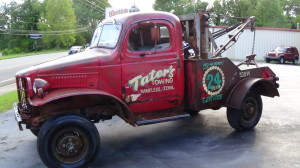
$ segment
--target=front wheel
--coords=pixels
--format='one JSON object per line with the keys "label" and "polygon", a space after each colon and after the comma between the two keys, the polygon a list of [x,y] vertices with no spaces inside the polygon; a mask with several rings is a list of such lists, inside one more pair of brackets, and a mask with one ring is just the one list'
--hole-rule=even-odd
{"label": "front wheel", "polygon": [[293,64],[296,64],[294,65],[298,64],[299,58],[296,57],[295,59],[294,57]]}
{"label": "front wheel", "polygon": [[262,103],[261,96],[253,92],[249,92],[245,97],[242,103],[241,108],[242,109],[231,108],[227,108],[227,118],[230,125],[237,130],[241,131],[253,129],[257,124],[259,121],[261,117],[262,111]]}
{"label": "front wheel", "polygon": [[284,64],[285,62],[285,61],[284,57],[280,57],[278,61],[280,65],[281,64]]}
{"label": "front wheel", "polygon": [[69,168],[86,167],[98,153],[100,146],[100,139],[98,131],[94,124],[85,118],[73,115],[67,115],[69,116],[64,116],[51,120],[46,121],[42,126],[39,132],[37,142],[37,147],[39,155],[42,160],[48,167],[63,168],[67,167]]}
{"label": "front wheel", "polygon": [[266,63],[270,63],[271,60],[267,58],[265,59]]}

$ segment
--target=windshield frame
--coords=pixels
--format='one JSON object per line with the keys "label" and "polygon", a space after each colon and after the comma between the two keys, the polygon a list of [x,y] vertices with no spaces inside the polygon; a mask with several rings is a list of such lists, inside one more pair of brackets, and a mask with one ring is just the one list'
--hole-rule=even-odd
{"label": "windshield frame", "polygon": [[[93,34],[93,36],[91,40],[91,47],[89,48],[107,48],[112,49],[116,48],[117,45],[120,39],[121,33],[123,27],[122,23],[108,22],[110,23],[100,23],[95,30]],[[114,45],[111,46],[103,45],[98,44],[100,43],[100,39],[104,29],[103,30],[104,26],[108,26],[106,25],[112,26],[116,27],[114,28],[120,31],[119,32],[116,38]],[[94,40],[98,39],[97,42]],[[98,33],[98,35],[95,34]]]}

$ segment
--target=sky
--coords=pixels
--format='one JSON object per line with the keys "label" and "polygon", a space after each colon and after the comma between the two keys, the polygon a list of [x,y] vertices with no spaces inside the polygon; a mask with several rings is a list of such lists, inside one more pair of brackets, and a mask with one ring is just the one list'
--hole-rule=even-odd
{"label": "sky", "polygon": [[[156,0],[108,0],[112,7],[119,8],[129,8],[134,4],[141,10],[139,11],[146,12],[153,11],[153,10],[152,6],[155,1]],[[0,5],[5,3],[9,3],[14,0],[1,0],[0,1]],[[214,0],[201,0],[203,1],[210,2],[208,3],[212,4]],[[23,0],[15,0],[15,1],[19,3],[23,2]]]}

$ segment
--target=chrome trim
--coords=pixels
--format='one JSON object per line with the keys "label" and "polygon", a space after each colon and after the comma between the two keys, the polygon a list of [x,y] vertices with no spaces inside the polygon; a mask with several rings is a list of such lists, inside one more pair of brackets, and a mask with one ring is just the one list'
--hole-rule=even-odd
{"label": "chrome trim", "polygon": [[21,131],[23,131],[22,124],[21,126],[22,119],[20,114],[19,111],[17,103],[14,103],[13,106],[14,111],[15,115],[15,118],[18,123],[19,129]]}

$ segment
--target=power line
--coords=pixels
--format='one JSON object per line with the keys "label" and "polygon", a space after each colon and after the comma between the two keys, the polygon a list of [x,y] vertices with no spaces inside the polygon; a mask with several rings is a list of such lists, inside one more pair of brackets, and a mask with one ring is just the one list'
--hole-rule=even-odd
{"label": "power line", "polygon": [[101,2],[100,0],[96,0],[98,3],[104,6],[111,6],[111,4],[109,4],[109,3],[105,1]]}
{"label": "power line", "polygon": [[21,23],[26,23],[34,25],[45,25],[52,26],[50,25],[55,26],[59,26],[64,27],[68,25],[56,24],[49,24],[41,22],[36,23],[34,22],[21,21],[17,21]]}
{"label": "power line", "polygon": [[[88,31],[87,30],[83,31],[73,32],[57,33],[39,33],[46,36],[49,35],[64,35],[69,34],[82,33]],[[5,35],[21,36],[26,36],[32,34],[30,33],[21,33],[17,34],[5,33],[0,33],[0,34]]]}
{"label": "power line", "polygon": [[104,11],[106,10],[101,7],[97,5],[93,2],[88,1],[90,0],[85,0],[85,2],[87,2],[92,5],[93,5],[98,8]]}
{"label": "power line", "polygon": [[42,31],[32,30],[28,30],[12,29],[2,29],[2,31],[5,30],[5,31],[18,32],[22,33],[23,31],[23,33],[26,32],[32,32],[30,33],[34,32],[45,33],[43,32],[48,33],[46,32],[55,33],[70,32],[76,31],[80,31],[84,30],[83,31],[91,29],[90,27],[83,27],[75,29],[63,30],[52,30]]}
{"label": "power line", "polygon": [[91,8],[99,12],[99,13],[103,13],[104,11],[103,10],[101,11],[102,10],[95,8],[97,7],[91,6],[90,6],[88,2],[79,0],[78,1]]}
{"label": "power line", "polygon": [[28,23],[27,24],[37,25],[41,25],[56,26],[65,27],[68,25],[58,24],[50,24],[41,22],[35,23],[35,22],[21,21],[16,21],[19,23],[26,23],[24,24]]}
{"label": "power line", "polygon": [[3,33],[0,33],[0,34],[9,35],[25,35],[34,34],[51,35],[59,35],[70,34],[74,34],[78,33],[87,32],[91,30],[91,28],[89,27],[84,27],[79,29],[75,29],[60,31],[39,31],[23,30],[18,30],[12,29],[3,31]]}

